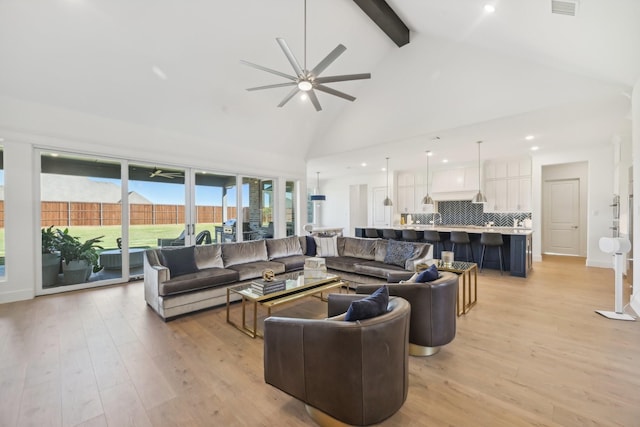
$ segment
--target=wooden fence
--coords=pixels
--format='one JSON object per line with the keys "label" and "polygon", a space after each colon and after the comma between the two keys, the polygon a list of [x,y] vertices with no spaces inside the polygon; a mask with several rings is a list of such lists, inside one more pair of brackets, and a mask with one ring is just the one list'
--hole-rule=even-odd
{"label": "wooden fence", "polygon": [[[47,227],[53,225],[58,227],[65,226],[97,226],[118,225],[122,224],[121,205],[117,203],[58,202],[41,202],[41,227]],[[130,225],[185,224],[185,207],[181,205],[151,204],[130,204]],[[196,213],[197,223],[221,223],[223,219],[223,206],[196,206]],[[236,218],[236,207],[227,207],[227,218]],[[0,206],[0,211],[3,226],[4,202]]]}

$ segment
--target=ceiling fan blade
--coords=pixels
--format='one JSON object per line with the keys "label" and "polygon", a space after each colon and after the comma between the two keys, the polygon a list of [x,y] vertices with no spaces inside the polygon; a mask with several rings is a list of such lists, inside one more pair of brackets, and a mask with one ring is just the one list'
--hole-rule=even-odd
{"label": "ceiling fan blade", "polygon": [[300,90],[297,86],[293,88],[293,89],[278,105],[278,107],[282,107],[300,91]]}
{"label": "ceiling fan blade", "polygon": [[302,77],[304,76],[304,71],[288,46],[285,40],[281,38],[276,38],[277,41],[285,55],[295,71],[297,76]]}
{"label": "ceiling fan blade", "polygon": [[318,76],[323,71],[345,51],[346,51],[346,47],[340,43],[336,48],[332,51],[319,63],[312,69],[310,73],[314,76]]}
{"label": "ceiling fan blade", "polygon": [[257,69],[271,73],[288,79],[291,80],[297,80],[297,77],[291,76],[287,74],[268,68],[247,61],[241,60],[241,63]]}
{"label": "ceiling fan blade", "polygon": [[245,89],[248,91],[252,91],[266,89],[283,87],[292,86],[298,84],[295,82],[289,82],[285,83],[275,84],[269,85],[249,88]]}
{"label": "ceiling fan blade", "polygon": [[314,91],[312,90],[311,90],[306,93],[313,104],[317,112],[322,110],[322,108],[316,95]]}
{"label": "ceiling fan blade", "polygon": [[323,85],[315,85],[314,89],[322,91],[326,93],[334,95],[350,101],[354,101],[356,98],[352,96],[342,92]]}
{"label": "ceiling fan blade", "polygon": [[368,79],[372,77],[370,73],[360,73],[362,74],[338,75],[336,76],[318,77],[314,79],[314,82],[321,83],[325,83],[345,81],[364,79]]}

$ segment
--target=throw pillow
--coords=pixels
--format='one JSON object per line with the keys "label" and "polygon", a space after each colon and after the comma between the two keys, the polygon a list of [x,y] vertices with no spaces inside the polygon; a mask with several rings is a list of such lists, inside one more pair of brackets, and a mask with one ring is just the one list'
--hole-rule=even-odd
{"label": "throw pillow", "polygon": [[387,246],[386,254],[384,259],[384,263],[389,264],[397,265],[404,268],[407,259],[411,258],[414,251],[414,247],[411,243],[395,241],[396,240],[389,240]]}
{"label": "throw pillow", "polygon": [[339,256],[337,246],[337,236],[327,237],[320,237],[314,236],[316,247],[316,256],[321,257],[334,257]]}
{"label": "throw pillow", "polygon": [[169,268],[170,273],[170,277],[174,277],[199,271],[195,259],[194,246],[189,246],[180,248],[164,249],[161,250],[162,260],[163,265]]}
{"label": "throw pillow", "polygon": [[382,314],[386,313],[389,299],[388,287],[385,285],[378,289],[373,293],[367,297],[359,300],[353,301],[350,305],[345,316],[345,321],[351,321],[362,320],[375,317]]}
{"label": "throw pillow", "polygon": [[317,252],[315,240],[313,236],[305,236],[306,238],[306,251],[305,255],[315,257]]}
{"label": "throw pillow", "polygon": [[428,269],[426,269],[419,273],[418,277],[416,278],[416,282],[421,283],[430,282],[439,278],[439,273],[435,264],[431,265]]}

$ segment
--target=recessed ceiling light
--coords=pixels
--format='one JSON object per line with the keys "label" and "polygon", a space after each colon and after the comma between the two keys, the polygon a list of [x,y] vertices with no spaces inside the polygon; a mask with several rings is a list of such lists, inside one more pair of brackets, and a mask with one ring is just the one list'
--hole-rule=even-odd
{"label": "recessed ceiling light", "polygon": [[382,167],[381,169],[383,172],[386,171],[386,167]]}
{"label": "recessed ceiling light", "polygon": [[442,163],[448,163],[448,159],[444,159],[443,158]]}
{"label": "recessed ceiling light", "polygon": [[484,11],[487,13],[494,13],[495,11],[495,6],[491,4],[485,4],[484,7]]}
{"label": "recessed ceiling light", "polygon": [[366,164],[368,163],[365,162],[361,163],[362,168],[363,167],[366,167],[368,165]]}
{"label": "recessed ceiling light", "polygon": [[152,70],[155,75],[162,80],[167,80],[168,78],[166,74],[163,70],[156,66],[152,66]]}
{"label": "recessed ceiling light", "polygon": [[534,139],[535,138],[534,135],[527,135],[525,138],[525,140],[530,141]]}
{"label": "recessed ceiling light", "polygon": [[539,147],[537,146],[533,146],[529,149],[531,149],[531,151],[535,151],[539,150]]}

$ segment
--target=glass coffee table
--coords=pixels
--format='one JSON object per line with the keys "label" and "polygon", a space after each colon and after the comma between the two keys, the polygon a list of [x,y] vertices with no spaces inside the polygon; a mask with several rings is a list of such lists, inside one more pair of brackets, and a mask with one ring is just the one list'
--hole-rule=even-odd
{"label": "glass coffee table", "polygon": [[[338,288],[341,293],[344,286],[348,292],[348,283],[343,281],[336,274],[327,274],[322,277],[305,277],[304,272],[300,271],[276,276],[276,279],[285,279],[285,289],[277,292],[261,295],[252,291],[251,282],[229,287],[227,289],[226,319],[229,324],[253,338],[262,336],[257,327],[258,319],[258,305],[267,308],[267,317],[271,315],[271,311],[273,307],[300,299],[308,296],[317,295],[321,300],[326,301],[323,297],[323,293]],[[241,299],[242,315],[241,325],[236,323],[230,317],[231,294],[239,294]],[[247,321],[247,306],[253,304],[253,317],[251,327]]]}
{"label": "glass coffee table", "polygon": [[[432,259],[433,263],[436,263],[437,270],[452,272],[458,274],[462,279],[462,295],[458,288],[457,309],[458,316],[468,313],[473,306],[477,303],[477,277],[478,271],[476,263],[460,261],[455,261],[445,264],[442,260],[436,259]],[[419,271],[428,268],[430,265],[420,264],[415,267]]]}

